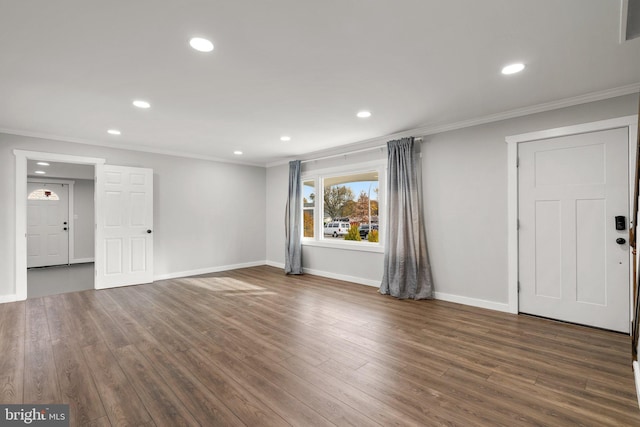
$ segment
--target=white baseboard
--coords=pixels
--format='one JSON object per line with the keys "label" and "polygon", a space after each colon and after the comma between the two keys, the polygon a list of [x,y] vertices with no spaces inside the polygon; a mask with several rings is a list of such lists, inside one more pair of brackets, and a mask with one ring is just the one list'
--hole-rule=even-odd
{"label": "white baseboard", "polygon": [[95,262],[95,258],[76,258],[69,261],[70,265],[71,264],[90,263]]}
{"label": "white baseboard", "polygon": [[12,294],[8,295],[0,295],[0,303],[6,303],[19,301],[19,299],[17,295],[15,294]]}
{"label": "white baseboard", "polygon": [[361,278],[359,277],[333,273],[329,272],[306,268],[303,268],[303,272],[309,274],[339,280],[346,281],[368,286],[376,287],[380,287],[380,281]]}
{"label": "white baseboard", "polygon": [[210,267],[186,271],[177,272],[155,275],[154,274],[153,281],[186,277],[230,270],[264,265],[268,262],[264,261],[259,261],[237,264],[220,266]]}
{"label": "white baseboard", "polygon": [[273,267],[280,268],[284,269],[286,264],[277,262],[271,261],[266,261],[266,265]]}
{"label": "white baseboard", "polygon": [[[339,280],[360,284],[368,286],[379,287],[380,283],[379,281],[365,279],[353,276],[339,274],[318,270],[306,268],[303,268],[303,272],[307,274]],[[285,269],[285,264],[277,262],[270,261],[266,261],[266,265],[278,268]]]}
{"label": "white baseboard", "polygon": [[479,299],[461,296],[439,292],[435,291],[435,299],[467,305],[476,307],[481,308],[489,309],[497,311],[506,312],[510,312],[508,303],[501,303]]}
{"label": "white baseboard", "polygon": [[[508,304],[455,295],[439,292],[435,292],[435,299],[488,309],[504,312],[509,312],[509,308]],[[351,282],[368,286],[379,288],[380,284],[379,280],[366,279],[358,277],[332,273],[313,269],[303,268],[304,273],[340,280]]]}
{"label": "white baseboard", "polygon": [[638,362],[639,361],[633,361],[633,368],[635,380],[636,390],[639,408],[640,408],[640,366]]}
{"label": "white baseboard", "polygon": [[[154,275],[154,281],[192,276],[229,270],[266,265],[278,268],[284,268],[284,264],[272,261],[257,261],[253,262],[211,267],[185,271]],[[509,308],[508,304],[449,294],[440,292],[435,292],[435,299],[451,302],[482,308],[505,312],[509,312]],[[380,281],[312,269],[304,268],[304,273],[350,282],[373,287],[380,287]],[[18,301],[19,299],[16,294],[0,296],[0,303]],[[640,372],[636,370],[637,362],[634,362],[634,369],[636,373],[636,384],[640,388]],[[640,400],[640,390],[638,393]]]}
{"label": "white baseboard", "polygon": [[[435,299],[488,309],[504,312],[510,312],[508,304],[461,296],[439,292],[435,292]],[[380,285],[380,280],[374,280],[340,274],[307,268],[303,268],[303,272],[308,274],[340,280],[346,281],[378,288]],[[284,268],[284,264],[267,260],[266,264],[273,267]]]}

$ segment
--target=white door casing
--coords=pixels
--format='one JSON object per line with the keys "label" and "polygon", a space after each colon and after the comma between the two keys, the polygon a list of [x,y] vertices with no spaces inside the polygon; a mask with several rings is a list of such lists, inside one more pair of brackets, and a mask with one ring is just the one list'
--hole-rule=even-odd
{"label": "white door casing", "polygon": [[25,300],[27,299],[27,246],[26,242],[27,222],[27,159],[35,160],[92,165],[105,164],[105,159],[64,154],[44,152],[29,151],[14,149],[13,152],[15,156],[15,205],[16,209],[15,222],[15,264],[14,268],[15,280],[15,294],[2,297],[0,297],[0,302],[7,302]]}
{"label": "white door casing", "polygon": [[96,165],[96,209],[97,213],[96,234],[96,289],[100,289],[134,284],[149,283],[153,281],[153,173],[152,169],[105,165]]}
{"label": "white door casing", "polygon": [[[504,138],[507,145],[507,245],[508,254],[507,261],[508,300],[507,311],[515,314],[519,313],[518,290],[519,271],[518,262],[519,258],[518,249],[518,149],[520,143],[564,136],[574,135],[603,130],[621,128],[628,128],[629,176],[629,188],[633,190],[636,164],[636,144],[638,136],[638,115],[630,115],[616,118],[536,131],[527,133],[511,135]],[[632,287],[630,282],[629,288],[630,296],[629,312],[632,313],[631,301],[633,297],[631,293]],[[629,191],[629,206],[633,206],[633,192]]]}
{"label": "white door casing", "polygon": [[[519,218],[519,311],[526,313],[624,332],[629,331],[629,258],[628,229],[629,223],[628,128],[619,128],[518,144],[519,168],[518,172]],[[614,216],[625,216],[626,225],[624,230],[616,230]],[[622,244],[615,242],[619,237],[626,240]]]}
{"label": "white door casing", "polygon": [[69,264],[69,185],[29,181],[27,187],[27,268]]}

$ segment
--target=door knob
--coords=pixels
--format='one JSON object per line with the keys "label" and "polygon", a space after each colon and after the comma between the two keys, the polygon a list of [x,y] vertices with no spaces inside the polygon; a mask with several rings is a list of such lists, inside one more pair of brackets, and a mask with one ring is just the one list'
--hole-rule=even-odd
{"label": "door knob", "polygon": [[617,244],[621,245],[626,243],[626,240],[623,238],[617,238],[616,241]]}
{"label": "door knob", "polygon": [[153,233],[152,232],[152,230],[151,229],[147,229],[146,233],[147,232],[149,234]]}

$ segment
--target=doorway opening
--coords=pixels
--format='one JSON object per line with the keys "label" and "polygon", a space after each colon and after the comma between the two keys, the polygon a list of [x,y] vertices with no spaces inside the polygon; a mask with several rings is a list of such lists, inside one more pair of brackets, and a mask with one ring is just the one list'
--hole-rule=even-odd
{"label": "doorway opening", "polygon": [[[97,211],[95,207],[95,167],[105,163],[105,159],[50,153],[13,150],[16,157],[16,256],[15,274],[16,280],[16,301],[48,294],[76,291],[79,287],[95,289],[95,228]],[[33,245],[29,245],[29,216],[28,201],[30,193],[28,181],[43,183],[42,175],[48,175],[49,182],[62,181],[73,181],[73,186],[69,186],[69,198],[74,197],[73,207],[69,211],[67,224],[62,224],[63,236],[53,237],[50,245],[40,242],[39,252],[43,250],[54,252],[55,240],[63,240],[67,238],[68,246],[67,253],[68,261],[59,265],[60,260],[43,263],[48,265],[32,266],[32,271],[28,271],[30,250],[34,251]],[[53,191],[43,188],[30,189],[37,192],[31,198],[45,197],[51,198]],[[35,175],[35,170],[42,171],[45,167],[49,168],[46,174]],[[37,166],[38,162],[48,164]]]}
{"label": "doorway opening", "polygon": [[94,203],[95,186],[94,182],[95,168],[91,165],[81,165],[65,163],[27,160],[27,297],[32,298],[68,292],[94,289],[95,208]]}

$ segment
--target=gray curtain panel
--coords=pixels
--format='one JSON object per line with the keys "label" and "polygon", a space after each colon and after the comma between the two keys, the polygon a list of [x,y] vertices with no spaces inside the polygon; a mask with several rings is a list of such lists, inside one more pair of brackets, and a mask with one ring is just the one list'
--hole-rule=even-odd
{"label": "gray curtain panel", "polygon": [[302,274],[302,251],[301,238],[302,214],[301,210],[302,204],[301,162],[300,160],[289,162],[289,189],[285,215],[285,274]]}
{"label": "gray curtain panel", "polygon": [[400,140],[388,142],[387,222],[385,236],[384,272],[379,292],[403,299],[432,299],[434,293],[431,271],[428,256],[422,208],[421,161],[414,145],[414,138],[404,138]]}

